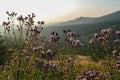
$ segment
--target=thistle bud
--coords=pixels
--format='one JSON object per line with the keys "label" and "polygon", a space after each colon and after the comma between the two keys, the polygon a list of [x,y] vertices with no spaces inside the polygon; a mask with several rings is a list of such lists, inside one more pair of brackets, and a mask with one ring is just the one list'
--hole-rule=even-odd
{"label": "thistle bud", "polygon": [[91,45],[94,43],[94,39],[91,39],[89,42],[90,46]]}

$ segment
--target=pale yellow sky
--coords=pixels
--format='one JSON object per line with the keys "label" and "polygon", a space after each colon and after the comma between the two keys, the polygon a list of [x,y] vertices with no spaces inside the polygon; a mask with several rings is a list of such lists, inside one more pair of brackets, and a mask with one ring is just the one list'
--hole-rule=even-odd
{"label": "pale yellow sky", "polygon": [[36,16],[35,20],[43,20],[47,23],[58,22],[62,22],[64,21],[73,19],[81,16],[90,17],[96,17],[100,16],[116,11],[120,9],[120,0],[1,0],[0,3],[0,23],[7,19],[5,12],[6,14],[6,11],[14,11],[18,13],[19,14],[21,14],[25,15],[29,14],[33,12],[35,13],[37,17]]}

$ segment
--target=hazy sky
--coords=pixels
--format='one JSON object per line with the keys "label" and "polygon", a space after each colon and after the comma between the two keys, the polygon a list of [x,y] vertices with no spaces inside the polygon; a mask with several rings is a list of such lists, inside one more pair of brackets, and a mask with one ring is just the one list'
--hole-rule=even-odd
{"label": "hazy sky", "polygon": [[110,13],[115,11],[120,10],[120,0],[0,0],[0,23],[4,21],[7,18],[5,13],[7,12],[5,11],[14,11],[18,13],[19,14],[27,15],[28,14],[33,12],[35,13],[37,17],[36,16],[36,20],[45,20],[46,23],[55,22],[65,21],[68,20],[73,19],[77,17],[83,16],[90,17],[96,17]]}

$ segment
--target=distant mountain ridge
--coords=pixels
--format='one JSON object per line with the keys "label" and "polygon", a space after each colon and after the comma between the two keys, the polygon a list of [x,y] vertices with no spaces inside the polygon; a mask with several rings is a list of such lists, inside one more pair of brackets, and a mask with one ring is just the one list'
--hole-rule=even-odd
{"label": "distant mountain ridge", "polygon": [[115,12],[114,12],[110,14],[98,17],[94,18],[90,17],[81,17],[71,20],[65,22],[61,22],[57,24],[54,25],[56,26],[60,26],[73,25],[86,24],[96,23],[108,21],[119,20],[120,20],[120,10]]}

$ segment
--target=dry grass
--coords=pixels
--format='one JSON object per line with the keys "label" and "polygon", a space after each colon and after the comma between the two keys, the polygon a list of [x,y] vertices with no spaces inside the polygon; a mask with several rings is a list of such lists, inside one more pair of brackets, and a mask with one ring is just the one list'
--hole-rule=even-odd
{"label": "dry grass", "polygon": [[88,67],[91,68],[89,67],[94,68],[95,68],[103,70],[104,68],[104,66],[102,65],[104,61],[104,60],[97,61],[97,62],[92,60],[89,56],[87,56],[77,55],[76,58],[75,63],[82,66],[83,68],[83,69]]}
{"label": "dry grass", "polygon": [[88,65],[93,63],[90,58],[91,57],[87,56],[77,55],[76,63],[79,64],[84,65]]}
{"label": "dry grass", "polygon": [[[97,61],[93,61],[90,57],[90,56],[76,55],[75,57],[75,61],[73,62],[77,65],[75,66],[78,66],[80,70],[83,70],[89,68],[94,68],[102,70],[104,70],[104,66],[102,65],[104,61],[104,60]],[[60,56],[69,58],[67,57],[71,56],[73,55],[71,55],[60,55]],[[58,60],[54,60],[55,62],[59,64]]]}

